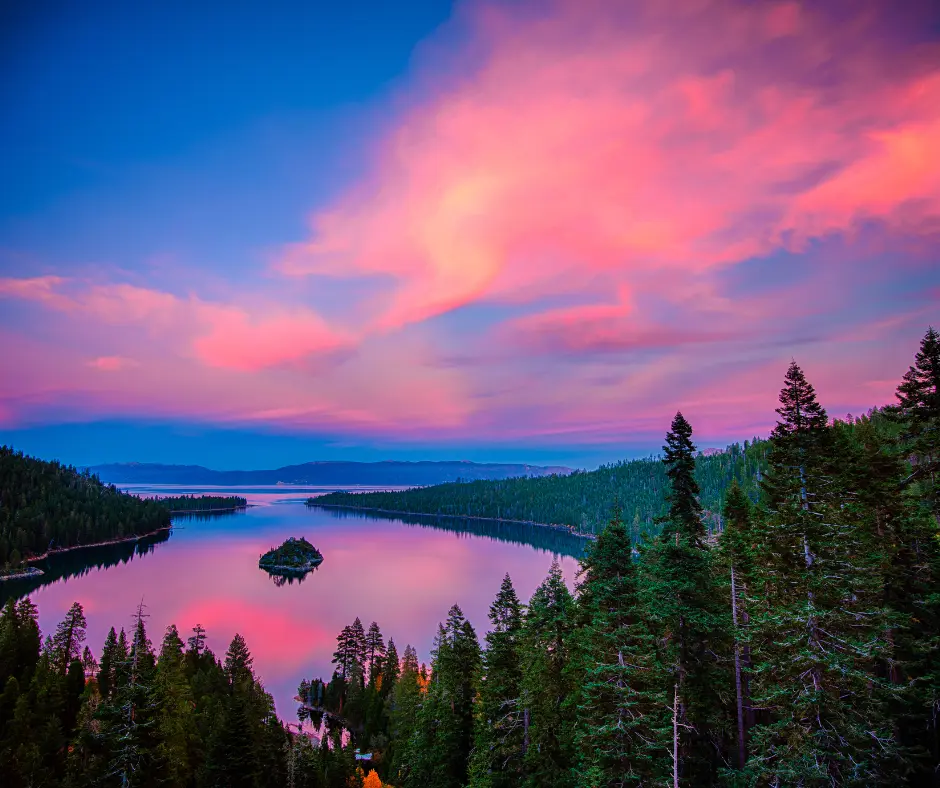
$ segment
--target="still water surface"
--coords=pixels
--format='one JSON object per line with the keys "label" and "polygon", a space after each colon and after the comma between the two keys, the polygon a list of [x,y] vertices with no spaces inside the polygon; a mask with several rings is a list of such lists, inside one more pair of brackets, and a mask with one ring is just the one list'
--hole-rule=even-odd
{"label": "still water surface", "polygon": [[[574,536],[531,526],[471,521],[387,517],[305,507],[304,499],[325,489],[280,488],[214,488],[212,492],[242,495],[250,500],[247,511],[213,517],[175,517],[173,531],[144,540],[59,554],[39,565],[46,573],[41,582],[0,584],[0,596],[30,594],[39,608],[42,631],[49,634],[74,600],[83,604],[88,622],[88,643],[98,657],[109,626],[131,628],[131,617],[142,598],[148,614],[148,633],[157,648],[167,625],[175,622],[185,640],[196,623],[207,629],[209,646],[221,658],[236,631],[246,637],[257,673],[274,697],[280,716],[291,721],[295,716],[293,697],[300,679],[331,676],[336,634],[358,615],[366,626],[377,620],[386,639],[393,636],[401,654],[407,642],[417,647],[420,659],[427,660],[436,628],[452,604],[458,603],[482,637],[488,624],[487,612],[504,575],[509,572],[521,598],[527,601],[557,556],[569,585],[574,579],[583,542]],[[279,585],[257,565],[260,554],[291,536],[304,536],[324,553],[324,563],[302,581]],[[204,488],[134,487],[133,492],[147,494],[200,493]]]}

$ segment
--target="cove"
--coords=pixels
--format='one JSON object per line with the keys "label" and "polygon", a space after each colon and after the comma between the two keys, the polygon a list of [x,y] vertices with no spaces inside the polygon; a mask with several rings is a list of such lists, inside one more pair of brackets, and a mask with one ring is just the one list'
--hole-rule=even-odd
{"label": "cove", "polygon": [[[44,571],[43,577],[0,584],[0,600],[29,594],[38,606],[43,634],[51,632],[74,600],[83,604],[88,621],[88,644],[98,657],[109,626],[131,628],[131,617],[141,599],[146,607],[149,638],[158,645],[166,626],[175,622],[185,640],[198,623],[206,629],[208,646],[221,657],[236,631],[246,638],[258,674],[275,699],[279,716],[290,721],[296,716],[294,697],[301,678],[330,677],[337,634],[358,616],[366,626],[377,620],[386,639],[393,637],[401,653],[408,642],[416,647],[420,659],[428,661],[437,624],[457,602],[482,637],[488,625],[487,611],[508,571],[522,600],[528,599],[557,557],[569,583],[573,583],[585,542],[576,536],[536,526],[445,518],[411,517],[305,507],[310,491],[232,489],[225,491],[249,498],[248,510],[220,515],[174,517],[174,530],[138,540],[51,555],[36,565]],[[325,555],[322,564],[299,581],[280,582],[258,567],[259,555],[291,536],[304,536]]]}

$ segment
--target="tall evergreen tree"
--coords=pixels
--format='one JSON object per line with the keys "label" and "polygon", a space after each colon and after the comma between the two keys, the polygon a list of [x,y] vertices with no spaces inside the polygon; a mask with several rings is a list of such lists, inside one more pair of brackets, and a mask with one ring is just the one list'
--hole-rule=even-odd
{"label": "tall evergreen tree", "polygon": [[382,666],[386,651],[384,640],[382,633],[377,622],[373,621],[370,626],[365,636],[365,652],[367,667],[367,679],[370,684],[375,684],[381,672]]}
{"label": "tall evergreen tree", "polygon": [[[366,634],[360,618],[356,617],[350,628],[350,636],[353,659],[359,663],[360,667],[364,669],[367,664],[368,656]],[[364,670],[360,670],[360,676],[365,677]]]}
{"label": "tall evergreen tree", "polygon": [[398,651],[394,641],[395,640],[390,638],[388,644],[386,654],[383,663],[381,693],[385,698],[391,693],[398,681],[401,669]]}
{"label": "tall evergreen tree", "polygon": [[159,742],[156,749],[156,759],[163,781],[172,785],[184,785],[189,782],[192,773],[190,743],[195,738],[196,732],[193,716],[194,703],[190,686],[185,674],[185,666],[182,640],[175,625],[167,627],[162,643],[155,673],[154,692],[157,710],[157,733]]}
{"label": "tall evergreen tree", "polygon": [[768,717],[752,731],[752,749],[762,757],[749,759],[746,772],[756,781],[769,784],[886,785],[896,746],[884,709],[884,694],[874,668],[884,652],[887,623],[875,573],[868,564],[870,547],[841,485],[827,416],[801,369],[794,362],[788,369],[777,412],[781,416],[773,432],[769,471],[763,483],[766,511],[760,522],[761,583],[751,619],[754,648],[754,700]]}
{"label": "tall evergreen tree", "polygon": [[75,602],[71,606],[57,628],[52,640],[55,657],[55,666],[63,675],[72,660],[80,659],[82,645],[85,639],[87,624],[81,603]]}
{"label": "tall evergreen tree", "polygon": [[524,786],[553,786],[560,788],[572,783],[571,721],[567,712],[566,701],[572,693],[573,679],[569,670],[574,622],[574,601],[563,579],[561,569],[556,560],[552,565],[548,575],[532,596],[527,608],[522,638],[522,666],[521,699],[523,719],[523,759],[525,774]]}
{"label": "tall evergreen tree", "polygon": [[909,480],[919,487],[921,496],[936,519],[940,524],[940,334],[931,326],[923,338],[913,364],[905,375],[897,390],[898,405],[890,411],[903,423],[901,447],[914,464]]}
{"label": "tall evergreen tree", "polygon": [[507,573],[489,612],[491,628],[485,637],[486,649],[483,655],[483,672],[480,687],[480,708],[476,723],[475,744],[471,768],[471,785],[475,788],[511,788],[519,784],[522,776],[524,717],[520,704],[522,671],[520,651],[523,615],[523,610],[509,575]]}
{"label": "tall evergreen tree", "polygon": [[333,655],[332,663],[336,665],[336,671],[345,681],[351,672],[353,662],[357,660],[356,645],[355,640],[351,626],[345,626],[337,637],[337,648]]}
{"label": "tall evergreen tree", "polygon": [[117,634],[114,627],[111,627],[103,645],[97,678],[98,689],[102,698],[110,697],[115,688],[116,664],[118,657],[118,651]]}
{"label": "tall evergreen tree", "polygon": [[389,733],[392,744],[389,758],[391,765],[389,770],[396,783],[403,783],[411,771],[410,756],[411,744],[416,735],[418,714],[424,693],[424,683],[419,673],[419,665],[415,649],[409,643],[404,650],[400,673],[389,698]]}
{"label": "tall evergreen tree", "polygon": [[628,785],[646,785],[663,776],[664,749],[656,743],[667,736],[666,699],[650,679],[653,668],[651,656],[656,651],[639,606],[636,571],[632,555],[632,540],[617,511],[608,526],[600,535],[581,564],[578,604],[584,625],[576,634],[575,665],[581,684],[577,698],[577,722],[575,734],[579,760],[578,785],[587,788],[621,788]]}
{"label": "tall evergreen tree", "polygon": [[454,605],[449,612],[446,622],[440,626],[435,643],[430,683],[418,714],[415,731],[408,746],[407,767],[404,784],[405,788],[415,788],[433,785],[437,788],[461,788],[466,784],[469,756],[473,741],[473,717],[480,657],[479,645],[475,632],[458,606]]}
{"label": "tall evergreen tree", "polygon": [[156,705],[153,690],[155,659],[145,627],[146,613],[141,602],[135,616],[134,634],[128,649],[124,630],[119,634],[116,651],[114,683],[109,700],[103,700],[97,711],[103,746],[109,760],[107,779],[112,784],[124,786],[148,786],[153,784],[155,748],[157,743],[155,725]]}
{"label": "tall evergreen tree", "polygon": [[712,558],[705,544],[705,532],[694,473],[695,447],[691,439],[692,429],[681,413],[677,413],[666,439],[663,458],[671,484],[669,510],[660,535],[642,554],[642,593],[650,625],[656,638],[659,663],[658,691],[668,694],[673,717],[669,738],[658,743],[671,757],[674,784],[696,785],[713,783],[723,760],[726,700],[722,666],[717,656],[727,635],[727,623],[715,576]]}

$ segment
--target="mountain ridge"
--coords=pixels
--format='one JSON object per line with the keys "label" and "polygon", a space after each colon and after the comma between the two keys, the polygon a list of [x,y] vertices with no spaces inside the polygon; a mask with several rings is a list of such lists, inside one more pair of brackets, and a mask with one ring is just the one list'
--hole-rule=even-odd
{"label": "mountain ridge", "polygon": [[123,484],[145,483],[158,484],[197,484],[226,486],[258,484],[300,484],[427,485],[462,480],[501,480],[506,478],[558,475],[566,475],[573,470],[563,466],[542,466],[517,463],[479,463],[467,461],[407,461],[386,460],[375,462],[331,461],[314,461],[271,469],[219,471],[198,465],[128,462],[89,466],[88,470],[106,483]]}

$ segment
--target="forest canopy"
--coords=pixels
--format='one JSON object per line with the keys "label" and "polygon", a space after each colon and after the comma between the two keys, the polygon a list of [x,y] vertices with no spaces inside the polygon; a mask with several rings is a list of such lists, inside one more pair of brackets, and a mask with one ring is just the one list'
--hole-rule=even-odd
{"label": "forest canopy", "polygon": [[105,485],[94,475],[54,461],[46,461],[30,457],[7,446],[0,446],[0,568],[9,565],[14,566],[50,551],[151,534],[170,525],[170,514],[165,506],[124,493],[112,485]]}

